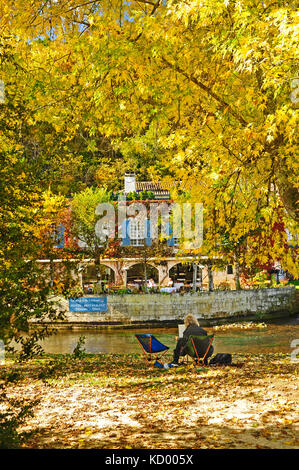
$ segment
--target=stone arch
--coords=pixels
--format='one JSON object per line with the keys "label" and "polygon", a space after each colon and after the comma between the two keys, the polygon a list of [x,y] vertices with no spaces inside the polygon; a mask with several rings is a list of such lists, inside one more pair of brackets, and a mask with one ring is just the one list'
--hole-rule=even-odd
{"label": "stone arch", "polygon": [[170,270],[171,269],[176,265],[181,263],[181,261],[179,260],[169,260],[167,263],[168,267],[167,265],[168,269],[168,274]]}
{"label": "stone arch", "polygon": [[123,262],[118,260],[105,260],[101,261],[101,263],[106,266],[110,268],[114,273],[114,280],[115,284],[120,285],[124,285],[125,283],[125,266]]}
{"label": "stone arch", "polygon": [[110,268],[110,269],[114,274],[115,279],[116,277],[116,269],[115,262],[103,261],[101,259],[101,265],[105,266],[106,267]]}
{"label": "stone arch", "polygon": [[[126,266],[126,279],[127,283],[129,283],[140,282],[140,283],[144,282],[145,277],[144,270],[144,263],[135,261],[135,262],[130,263],[129,266]],[[158,267],[153,263],[148,261],[147,266],[147,277],[148,279],[152,278],[157,285],[159,281],[159,272]]]}
{"label": "stone arch", "polygon": [[191,261],[186,263],[182,263],[179,259],[178,261],[170,263],[173,264],[169,268],[168,276],[172,280],[173,284],[182,285],[193,285],[193,280],[194,282],[196,276],[196,283],[194,287],[195,288],[201,287],[202,284],[203,266],[196,263],[198,267],[194,268],[194,263]]}
{"label": "stone arch", "polygon": [[[82,279],[83,283],[88,281],[89,280],[94,281],[98,280],[96,278],[95,262],[90,262],[88,263],[81,264],[82,268]],[[104,280],[111,282],[115,282],[115,272],[112,266],[109,265],[103,262],[101,262],[99,267],[101,275],[101,279]],[[106,271],[108,267],[110,271]]]}
{"label": "stone arch", "polygon": [[105,289],[106,284],[115,283],[115,273],[113,269],[109,266],[105,266],[105,264],[101,262],[97,270],[96,268],[94,260],[90,260],[84,261],[84,260],[80,262],[79,269],[79,281],[82,288],[85,294],[93,294],[100,289],[100,290]]}

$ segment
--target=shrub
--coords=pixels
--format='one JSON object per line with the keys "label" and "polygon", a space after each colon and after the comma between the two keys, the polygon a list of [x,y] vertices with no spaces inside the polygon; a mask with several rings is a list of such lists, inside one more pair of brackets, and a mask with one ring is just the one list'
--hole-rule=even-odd
{"label": "shrub", "polygon": [[0,414],[0,449],[13,449],[21,447],[32,435],[36,431],[22,432],[19,431],[19,427],[25,423],[28,418],[33,416],[33,409],[39,402],[39,400],[30,401],[13,399],[8,398],[2,387],[2,390],[0,396],[1,409]]}
{"label": "shrub", "polygon": [[85,356],[86,352],[85,348],[83,347],[85,343],[86,337],[84,336],[80,336],[77,344],[73,351],[73,356],[77,359],[81,359]]}

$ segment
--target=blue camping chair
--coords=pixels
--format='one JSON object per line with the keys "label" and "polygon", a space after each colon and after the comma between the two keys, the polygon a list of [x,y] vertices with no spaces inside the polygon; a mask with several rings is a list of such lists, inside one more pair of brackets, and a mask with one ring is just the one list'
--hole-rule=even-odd
{"label": "blue camping chair", "polygon": [[156,338],[151,334],[135,334],[136,338],[140,346],[148,361],[149,361],[153,364],[154,362],[159,360],[170,348],[163,344]]}

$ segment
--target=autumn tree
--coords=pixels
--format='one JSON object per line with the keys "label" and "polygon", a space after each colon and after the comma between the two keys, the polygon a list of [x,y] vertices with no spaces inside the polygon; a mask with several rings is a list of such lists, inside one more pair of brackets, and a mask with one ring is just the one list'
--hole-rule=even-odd
{"label": "autumn tree", "polygon": [[[215,227],[225,224],[233,246],[250,231],[257,227],[262,229],[264,242],[275,223],[281,217],[286,228],[296,236],[298,217],[298,155],[296,151],[296,129],[298,114],[292,83],[297,74],[296,59],[298,53],[295,20],[296,11],[292,2],[225,2],[217,0],[186,4],[182,2],[146,4],[142,10],[133,14],[134,21],[110,22],[109,33],[97,35],[98,28],[114,15],[110,10],[99,16],[95,13],[90,24],[85,26],[89,32],[88,40],[101,55],[101,62],[91,58],[95,83],[102,83],[94,93],[95,104],[94,117],[101,118],[103,112],[107,118],[99,124],[102,132],[113,135],[122,148],[124,135],[133,134],[137,140],[154,125],[157,129],[158,140],[164,149],[164,165],[175,180],[193,188],[198,184],[201,201],[207,206],[207,217],[212,219]],[[281,258],[289,270],[296,273],[296,252],[285,251],[285,244],[277,237],[277,243],[263,243],[264,256],[268,250],[272,256]],[[225,217],[221,207],[224,203],[230,215]],[[256,239],[252,246],[262,247]],[[254,260],[254,249],[249,254]],[[285,210],[278,211],[282,204]]]}
{"label": "autumn tree", "polygon": [[0,336],[7,346],[13,339],[21,343],[23,352],[29,355],[36,349],[37,340],[49,332],[46,327],[36,333],[30,330],[30,319],[39,321],[46,318],[54,321],[59,317],[56,313],[54,304],[48,299],[51,292],[47,275],[37,262],[40,239],[36,236],[36,227],[39,222],[38,215],[42,207],[41,201],[42,197],[38,190],[34,176],[29,171],[25,161],[22,157],[22,148],[12,147],[2,135],[1,139],[0,166],[0,198],[1,202],[0,215],[0,228],[1,232],[0,253]]}
{"label": "autumn tree", "polygon": [[86,189],[74,195],[71,202],[71,236],[78,240],[79,248],[94,259],[96,271],[97,279],[101,277],[100,262],[101,257],[107,248],[110,237],[110,231],[115,229],[114,222],[111,228],[111,224],[101,228],[100,230],[97,230],[97,222],[101,220],[102,216],[106,215],[106,211],[101,211],[98,213],[97,208],[102,203],[109,203],[112,198],[111,192],[108,192],[101,188],[86,188]]}
{"label": "autumn tree", "polygon": [[[296,79],[297,75],[298,41],[296,33],[296,8],[291,0],[257,2],[250,0],[235,1],[211,0],[184,2],[146,1],[125,3],[120,0],[83,2],[79,0],[43,2],[36,0],[29,4],[20,0],[17,9],[1,1],[4,56],[8,60],[3,77],[9,87],[11,70],[14,83],[18,84],[14,100],[23,103],[25,96],[28,122],[34,128],[45,122],[64,135],[66,141],[73,139],[78,129],[86,136],[92,152],[99,136],[104,136],[118,149],[130,158],[143,158],[152,175],[160,177],[166,175],[174,183],[191,189],[205,205],[207,234],[221,226],[221,233],[229,233],[232,246],[258,225],[263,239],[264,252],[282,260],[286,268],[296,274],[296,252],[285,249],[287,230],[296,240],[298,216],[298,156],[296,152],[296,129],[298,119]],[[268,235],[276,222],[284,225],[284,242],[277,236],[274,241]],[[255,248],[261,246],[256,237],[246,254],[254,264]],[[149,147],[156,156],[156,163],[150,156]]]}

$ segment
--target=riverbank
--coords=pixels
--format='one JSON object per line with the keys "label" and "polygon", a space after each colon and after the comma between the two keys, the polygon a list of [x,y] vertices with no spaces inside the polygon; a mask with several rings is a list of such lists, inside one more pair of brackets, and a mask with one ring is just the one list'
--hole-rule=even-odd
{"label": "riverbank", "polygon": [[[143,329],[157,329],[178,328],[178,325],[183,323],[183,319],[179,320],[168,320],[164,321],[154,320],[149,320],[142,322],[138,321],[129,323],[123,322],[85,321],[73,321],[39,322],[30,321],[30,327],[31,331],[46,324],[56,330],[69,331],[91,330],[106,331],[128,330]],[[208,319],[199,319],[201,326],[212,327],[220,325],[228,325],[240,322],[252,322],[257,323],[262,321],[271,323],[277,320],[287,321],[291,321],[297,317],[299,310],[294,311],[283,311],[267,313],[249,314],[245,316],[237,316],[224,318]]]}
{"label": "riverbank", "polygon": [[[299,301],[295,286],[286,286],[282,287],[257,289],[234,290],[178,294],[132,294],[97,296],[90,295],[76,299],[67,299],[61,296],[51,297],[51,301],[56,303],[56,310],[64,315],[64,319],[55,322],[55,328],[64,328],[84,326],[109,328],[128,327],[136,327],[140,325],[173,326],[183,322],[184,317],[191,312],[198,318],[202,325],[214,325],[223,322],[233,322],[241,320],[260,320],[278,318],[295,314],[299,312]],[[50,320],[44,319],[42,324],[51,324]],[[32,326],[40,323],[32,320]]]}
{"label": "riverbank", "polygon": [[71,355],[49,355],[20,364],[11,360],[0,367],[1,379],[11,377],[5,389],[9,398],[25,398],[29,400],[40,400],[33,410],[35,414],[19,429],[25,431],[36,431],[24,445],[25,448],[56,448],[141,449],[244,448],[248,449],[263,448],[279,449],[288,448],[299,448],[298,423],[298,363],[292,363],[288,354],[234,354],[232,366],[211,368],[205,371],[199,371],[190,366],[168,369],[149,368],[141,354],[87,354],[78,359]]}

